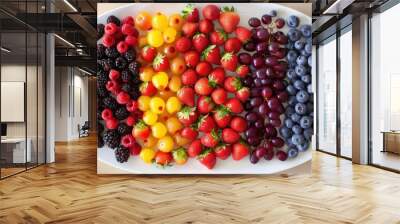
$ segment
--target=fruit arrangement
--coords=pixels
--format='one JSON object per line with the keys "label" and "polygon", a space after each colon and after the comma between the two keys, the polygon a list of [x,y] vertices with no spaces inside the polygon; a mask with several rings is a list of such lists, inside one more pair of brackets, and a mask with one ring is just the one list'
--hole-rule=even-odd
{"label": "fruit arrangement", "polygon": [[[240,26],[240,17],[233,7],[221,7],[211,4],[205,5],[201,9],[190,3],[179,13],[168,15],[158,12],[152,14],[143,10],[134,16],[130,16],[120,19],[115,16],[108,16],[106,24],[98,24],[99,41],[97,46],[98,74],[97,92],[98,96],[98,147],[106,146],[114,150],[116,161],[122,163],[136,155],[144,162],[162,167],[185,164],[189,159],[194,159],[209,169],[213,169],[217,163],[231,157],[235,162],[249,157],[250,163],[257,163],[262,157],[269,161],[275,156],[282,161],[296,156],[298,152],[307,150],[311,139],[312,129],[312,98],[310,86],[311,32],[309,25],[301,25],[298,31],[299,19],[295,16],[280,19],[274,10],[264,15],[259,19],[255,17],[250,19],[247,26]],[[285,26],[291,27],[286,35],[281,29]],[[289,148],[284,148],[285,142]]]}

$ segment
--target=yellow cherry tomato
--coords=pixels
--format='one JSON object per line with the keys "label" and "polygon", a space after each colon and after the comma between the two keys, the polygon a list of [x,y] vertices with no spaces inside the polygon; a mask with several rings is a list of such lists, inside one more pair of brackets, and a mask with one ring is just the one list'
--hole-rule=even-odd
{"label": "yellow cherry tomato", "polygon": [[144,111],[146,111],[150,109],[150,102],[151,98],[148,96],[143,96],[143,95],[138,98],[138,100],[139,110]]}
{"label": "yellow cherry tomato", "polygon": [[155,146],[157,143],[158,139],[151,135],[146,139],[145,140],[139,139],[137,139],[138,143],[143,147],[151,148]]}
{"label": "yellow cherry tomato", "polygon": [[168,110],[164,110],[164,112],[162,114],[158,115],[158,121],[164,123],[166,123],[168,119],[170,116],[170,114],[166,111]]}
{"label": "yellow cherry tomato", "polygon": [[169,90],[161,90],[163,91],[159,91],[158,95],[163,99],[166,101],[171,97],[175,96],[175,93]]}
{"label": "yellow cherry tomato", "polygon": [[166,28],[163,32],[163,38],[166,43],[172,43],[174,42],[176,38],[177,32],[174,28],[170,27]]}
{"label": "yellow cherry tomato", "polygon": [[151,15],[147,12],[145,11],[141,11],[143,12],[139,12],[139,13],[135,18],[135,25],[140,29],[145,31],[150,29],[152,25],[151,23],[152,19]]}
{"label": "yellow cherry tomato", "polygon": [[181,135],[179,132],[175,134],[174,137],[175,143],[179,146],[184,146],[190,143],[190,139],[184,138],[186,137],[181,136]]}
{"label": "yellow cherry tomato", "polygon": [[158,140],[157,147],[160,151],[165,152],[171,152],[173,150],[174,146],[174,141],[172,137],[167,135],[163,137]]}
{"label": "yellow cherry tomato", "polygon": [[167,129],[163,123],[158,122],[152,126],[151,127],[152,131],[152,135],[157,138],[159,139],[165,136],[167,132]]}
{"label": "yellow cherry tomato", "polygon": [[181,78],[176,75],[175,75],[173,76],[172,76],[169,82],[169,86],[168,84],[169,89],[173,92],[178,92],[181,87]]}
{"label": "yellow cherry tomato", "polygon": [[168,80],[169,78],[167,74],[168,73],[162,72],[157,72],[152,78],[152,82],[155,87],[159,90],[162,90],[166,88],[168,84]]}
{"label": "yellow cherry tomato", "polygon": [[140,155],[139,155],[142,160],[146,163],[151,164],[155,156],[155,151],[153,149],[149,148],[143,148],[140,153]]}
{"label": "yellow cherry tomato", "polygon": [[167,112],[171,114],[177,113],[181,109],[182,105],[180,101],[177,97],[170,97],[167,101],[166,106]]}
{"label": "yellow cherry tomato", "polygon": [[175,57],[178,53],[174,45],[172,44],[167,44],[162,47],[161,52],[165,54],[167,57],[167,58],[171,59]]}
{"label": "yellow cherry tomato", "polygon": [[164,42],[163,36],[161,31],[157,30],[152,30],[148,32],[147,37],[147,41],[149,45],[156,48],[162,46]]}
{"label": "yellow cherry tomato", "polygon": [[170,117],[166,122],[166,124],[168,131],[171,135],[174,135],[175,133],[183,128],[183,126],[177,117]]}
{"label": "yellow cherry tomato", "polygon": [[168,28],[168,20],[167,16],[159,12],[158,12],[153,16],[152,21],[152,27],[153,29],[157,29],[163,31]]}
{"label": "yellow cherry tomato", "polygon": [[141,48],[147,45],[148,44],[147,40],[147,36],[140,36],[138,42],[139,47]]}
{"label": "yellow cherry tomato", "polygon": [[153,113],[158,114],[162,114],[164,112],[165,108],[165,103],[163,99],[159,97],[152,97],[150,101],[150,109]]}
{"label": "yellow cherry tomato", "polygon": [[149,66],[146,67],[145,66],[141,72],[140,72],[139,76],[141,81],[146,82],[147,82],[151,81],[152,77],[154,73],[154,72],[153,68]]}
{"label": "yellow cherry tomato", "polygon": [[179,75],[186,71],[186,64],[183,58],[179,57],[175,57],[171,62],[170,66],[170,70],[171,70],[173,74]]}
{"label": "yellow cherry tomato", "polygon": [[168,25],[173,28],[174,28],[178,31],[180,31],[181,30],[184,23],[184,21],[182,17],[178,14],[174,14],[169,17]]}
{"label": "yellow cherry tomato", "polygon": [[158,115],[155,113],[151,111],[146,111],[143,115],[143,121],[148,125],[152,125],[156,123],[158,118]]}

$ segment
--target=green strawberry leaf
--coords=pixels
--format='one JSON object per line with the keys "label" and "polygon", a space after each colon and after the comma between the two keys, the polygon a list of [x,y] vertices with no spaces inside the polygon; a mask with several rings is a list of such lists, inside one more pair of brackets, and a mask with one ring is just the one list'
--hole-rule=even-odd
{"label": "green strawberry leaf", "polygon": [[182,10],[181,14],[183,18],[185,18],[193,12],[195,6],[193,5],[195,4],[189,4]]}

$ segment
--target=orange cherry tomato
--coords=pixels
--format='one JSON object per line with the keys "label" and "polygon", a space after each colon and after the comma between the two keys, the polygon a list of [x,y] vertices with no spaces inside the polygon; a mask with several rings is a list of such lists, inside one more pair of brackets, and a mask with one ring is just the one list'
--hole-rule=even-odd
{"label": "orange cherry tomato", "polygon": [[147,30],[151,29],[152,25],[151,20],[152,22],[152,18],[151,15],[147,12],[143,11],[138,14],[135,19],[135,23],[139,29],[143,30]]}

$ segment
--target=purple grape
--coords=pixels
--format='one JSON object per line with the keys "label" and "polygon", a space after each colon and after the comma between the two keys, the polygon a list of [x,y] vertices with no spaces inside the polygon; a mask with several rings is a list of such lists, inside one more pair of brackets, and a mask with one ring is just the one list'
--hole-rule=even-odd
{"label": "purple grape", "polygon": [[268,98],[272,97],[273,93],[272,89],[268,87],[263,87],[262,91],[262,95],[264,98]]}
{"label": "purple grape", "polygon": [[265,102],[259,106],[258,109],[258,113],[263,116],[265,115],[270,111],[267,103]]}
{"label": "purple grape", "polygon": [[288,67],[288,64],[287,63],[283,61],[279,61],[279,62],[276,63],[278,64],[273,65],[273,69],[276,71],[286,71]]}
{"label": "purple grape", "polygon": [[264,123],[262,119],[258,120],[254,123],[254,125],[257,129],[258,128],[263,128],[264,127]]}
{"label": "purple grape", "polygon": [[255,17],[253,17],[249,19],[248,22],[249,26],[254,27],[259,27],[261,25],[261,21],[257,18]]}
{"label": "purple grape", "polygon": [[280,118],[280,114],[276,112],[271,111],[271,112],[268,113],[268,117],[269,119],[274,120],[274,119],[279,120]]}
{"label": "purple grape", "polygon": [[271,125],[275,127],[279,127],[283,124],[282,123],[280,119],[271,119],[270,122]]}
{"label": "purple grape", "polygon": [[265,68],[262,68],[258,69],[255,71],[256,77],[261,79],[266,78],[266,70]]}
{"label": "purple grape", "polygon": [[274,70],[272,68],[268,67],[266,70],[266,76],[270,78],[273,78],[275,75]]}
{"label": "purple grape", "polygon": [[252,88],[251,90],[250,88],[250,93],[251,97],[257,97],[262,95],[261,93],[262,89],[260,88]]}
{"label": "purple grape", "polygon": [[276,137],[278,133],[276,128],[273,126],[269,124],[268,123],[265,127],[265,135],[267,138],[271,138]]}
{"label": "purple grape", "polygon": [[278,99],[274,97],[275,98],[272,98],[268,100],[268,104],[269,108],[273,110],[275,107],[275,109],[280,106],[281,106],[281,104]]}
{"label": "purple grape", "polygon": [[249,112],[246,116],[246,120],[251,121],[249,122],[254,122],[258,119],[258,115],[257,114],[253,112]]}
{"label": "purple grape", "polygon": [[273,88],[276,90],[284,90],[286,88],[284,83],[280,80],[275,80],[273,83]]}
{"label": "purple grape", "polygon": [[262,104],[263,103],[263,99],[260,97],[256,97],[254,98],[253,98],[250,100],[250,104],[254,107],[256,107]]}
{"label": "purple grape", "polygon": [[271,143],[272,143],[274,147],[280,148],[284,146],[284,140],[282,138],[278,137],[275,137],[271,139]]}
{"label": "purple grape", "polygon": [[256,156],[260,159],[266,155],[267,151],[268,150],[264,147],[260,146],[261,147],[258,147],[255,151]]}
{"label": "purple grape", "polygon": [[252,61],[252,65],[256,68],[260,68],[264,66],[265,64],[265,62],[263,58],[261,57],[253,57]]}
{"label": "purple grape", "polygon": [[272,56],[269,56],[265,58],[265,65],[270,66],[274,66],[278,64],[278,59],[276,57]]}
{"label": "purple grape", "polygon": [[268,49],[268,44],[265,42],[261,42],[257,44],[256,47],[256,51],[260,53],[265,53]]}
{"label": "purple grape", "polygon": [[238,56],[240,64],[250,65],[251,63],[251,55],[248,53],[243,52],[238,55]]}
{"label": "purple grape", "polygon": [[276,42],[271,42],[268,47],[268,50],[271,52],[277,52],[280,48],[279,44]]}
{"label": "purple grape", "polygon": [[259,29],[258,29],[256,33],[256,36],[259,41],[264,41],[268,40],[269,34],[268,30],[267,30],[263,28]]}
{"label": "purple grape", "polygon": [[272,19],[270,15],[266,14],[262,16],[261,19],[262,23],[266,25],[270,24],[272,21]]}
{"label": "purple grape", "polygon": [[252,152],[254,153],[251,153],[250,158],[250,162],[253,164],[255,164],[259,162],[259,157],[255,154],[257,153]]}
{"label": "purple grape", "polygon": [[282,103],[287,101],[289,97],[288,92],[286,91],[280,91],[280,92],[276,94],[277,99],[281,102],[282,102]]}
{"label": "purple grape", "polygon": [[246,42],[248,43],[244,44],[243,48],[247,51],[248,51],[252,52],[256,50],[256,45],[255,43],[250,41],[251,42]]}
{"label": "purple grape", "polygon": [[261,79],[257,78],[255,78],[254,81],[255,86],[257,87],[261,87],[263,85],[261,81]]}
{"label": "purple grape", "polygon": [[253,81],[251,77],[249,76],[247,76],[247,77],[243,79],[243,81],[244,85],[249,86],[251,85]]}

